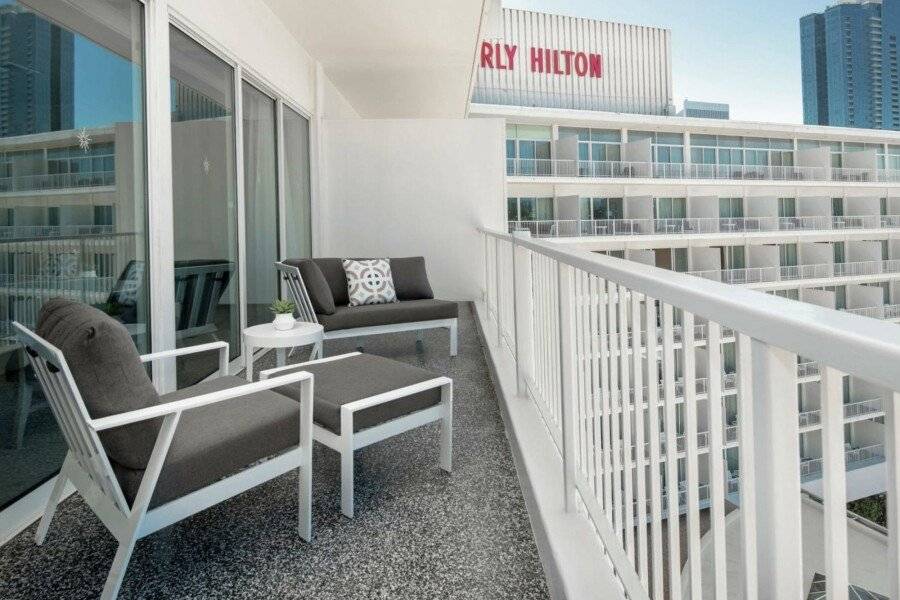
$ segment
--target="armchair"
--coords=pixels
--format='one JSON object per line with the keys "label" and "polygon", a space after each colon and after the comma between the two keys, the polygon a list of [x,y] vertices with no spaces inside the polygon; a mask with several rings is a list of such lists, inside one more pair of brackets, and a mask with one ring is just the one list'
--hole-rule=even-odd
{"label": "armchair", "polygon": [[[71,483],[119,543],[101,598],[108,600],[116,597],[137,540],[296,468],[300,470],[299,501],[299,535],[308,542],[311,532],[312,375],[302,371],[254,383],[227,376],[228,343],[220,342],[138,356],[126,328],[94,308],[57,298],[45,304],[38,321],[37,333],[15,322],[14,326],[69,448],[35,535],[37,544],[43,543],[67,482]],[[142,365],[147,362],[206,351],[220,352],[220,377],[163,396],[157,395]],[[295,383],[292,399],[271,390]]]}

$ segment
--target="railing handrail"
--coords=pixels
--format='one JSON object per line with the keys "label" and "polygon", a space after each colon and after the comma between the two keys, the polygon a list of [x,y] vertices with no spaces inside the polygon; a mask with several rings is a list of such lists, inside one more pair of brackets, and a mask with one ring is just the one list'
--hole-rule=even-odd
{"label": "railing handrail", "polygon": [[900,329],[884,322],[809,304],[801,303],[776,296],[639,263],[566,247],[553,243],[480,227],[484,234],[525,248],[586,272],[615,282],[637,292],[680,308],[740,332],[749,337],[786,350],[812,360],[822,362],[846,373],[850,373],[891,389],[900,389],[900,370],[893,367],[900,362]]}

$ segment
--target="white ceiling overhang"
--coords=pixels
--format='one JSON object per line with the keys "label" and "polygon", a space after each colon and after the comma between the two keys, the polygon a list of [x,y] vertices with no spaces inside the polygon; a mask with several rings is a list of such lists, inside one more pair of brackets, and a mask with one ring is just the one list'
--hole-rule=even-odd
{"label": "white ceiling overhang", "polygon": [[314,59],[320,62],[326,75],[358,113],[365,118],[425,118],[462,117],[466,114],[476,49],[479,39],[485,0],[330,0],[264,0]]}

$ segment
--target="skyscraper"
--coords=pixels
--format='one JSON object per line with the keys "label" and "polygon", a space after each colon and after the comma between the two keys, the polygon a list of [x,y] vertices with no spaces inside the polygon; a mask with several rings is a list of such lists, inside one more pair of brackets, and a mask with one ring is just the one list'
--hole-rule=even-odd
{"label": "skyscraper", "polygon": [[0,137],[6,137],[70,129],[74,127],[74,37],[72,33],[16,5],[0,6]]}
{"label": "skyscraper", "polygon": [[900,35],[900,0],[847,0],[818,12],[800,19],[804,122],[810,124],[900,130],[900,76],[898,70],[897,39]]}

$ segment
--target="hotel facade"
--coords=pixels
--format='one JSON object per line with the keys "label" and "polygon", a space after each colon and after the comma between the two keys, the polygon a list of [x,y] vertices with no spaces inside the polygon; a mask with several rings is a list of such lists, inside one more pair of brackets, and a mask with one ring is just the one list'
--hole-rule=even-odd
{"label": "hotel facade", "polygon": [[[565,246],[621,258],[889,322],[900,322],[900,134],[871,130],[680,117],[673,114],[668,31],[505,9],[497,38],[484,41],[483,48],[528,50],[542,44],[566,49],[565,54],[600,54],[606,70],[604,84],[628,95],[614,97],[618,107],[613,113],[595,99],[593,107],[583,96],[608,98],[595,77],[562,68],[549,75],[531,63],[498,65],[481,60],[470,117],[504,118],[506,122],[506,213],[509,232],[520,232]],[[878,390],[848,376],[843,381],[848,497],[849,501],[884,491],[883,407]],[[801,470],[805,490],[821,493],[822,455],[820,385],[816,363],[797,359]],[[739,487],[734,338],[725,338],[723,424],[727,484],[733,492]],[[706,449],[711,423],[702,422],[697,433],[702,453]],[[703,393],[705,373],[699,373],[698,393]],[[679,445],[684,446],[683,425],[679,425]],[[650,376],[643,385],[663,385]],[[704,334],[704,325],[696,325],[699,340]]]}

